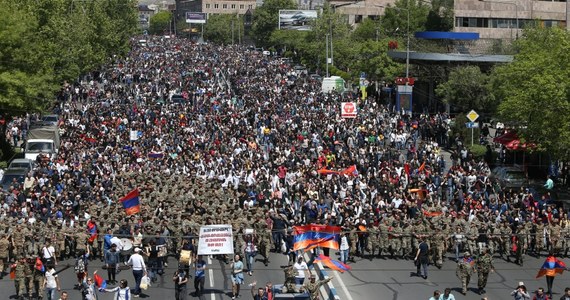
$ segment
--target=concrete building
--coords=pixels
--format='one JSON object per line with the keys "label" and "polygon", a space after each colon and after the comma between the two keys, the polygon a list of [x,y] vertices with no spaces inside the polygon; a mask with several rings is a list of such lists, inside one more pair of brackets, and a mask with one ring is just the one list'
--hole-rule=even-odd
{"label": "concrete building", "polygon": [[455,20],[454,31],[459,32],[475,32],[479,33],[481,38],[502,39],[514,39],[519,35],[524,27],[531,22],[539,22],[540,25],[546,27],[552,27],[556,26],[568,28],[569,22],[568,17],[569,15],[567,2],[540,1],[534,0],[455,0],[454,4]]}
{"label": "concrete building", "polygon": [[256,8],[256,0],[202,0],[202,11],[208,14],[235,14],[244,15],[248,10],[252,10]]}
{"label": "concrete building", "polygon": [[347,16],[349,24],[354,25],[361,23],[365,18],[370,18],[376,20],[380,18],[384,13],[384,8],[390,5],[394,6],[395,0],[371,0],[357,1],[335,0],[330,1],[330,3],[335,9],[339,13]]}

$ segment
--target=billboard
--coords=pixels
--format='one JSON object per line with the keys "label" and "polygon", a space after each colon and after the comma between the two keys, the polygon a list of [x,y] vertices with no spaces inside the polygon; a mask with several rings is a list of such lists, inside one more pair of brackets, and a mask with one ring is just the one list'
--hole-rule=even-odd
{"label": "billboard", "polygon": [[317,18],[317,10],[279,10],[279,29],[305,30],[311,30],[310,23]]}
{"label": "billboard", "polygon": [[201,24],[205,24],[206,22],[206,13],[194,12],[186,12],[186,23]]}

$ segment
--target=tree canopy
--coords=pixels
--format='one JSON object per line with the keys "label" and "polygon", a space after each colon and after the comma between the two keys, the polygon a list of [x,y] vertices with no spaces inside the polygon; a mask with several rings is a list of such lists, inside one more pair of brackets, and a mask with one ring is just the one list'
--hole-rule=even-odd
{"label": "tree canopy", "polygon": [[125,54],[129,47],[129,39],[135,32],[137,24],[136,0],[79,1],[67,0],[0,0],[0,4],[3,8],[0,12],[0,109],[6,111],[42,110],[51,106],[54,93],[65,80],[75,80],[80,74],[94,69],[114,54]]}
{"label": "tree canopy", "polygon": [[278,28],[279,16],[279,10],[288,9],[296,9],[297,7],[296,3],[291,0],[265,0],[262,6],[258,7],[253,15],[252,28],[251,27],[252,35],[257,45],[264,46],[268,46],[267,42],[274,31]]}
{"label": "tree canopy", "polygon": [[480,112],[489,111],[493,111],[493,103],[489,94],[487,86],[490,77],[482,72],[478,66],[460,66],[451,70],[448,81],[439,85],[435,90],[437,95],[440,96],[443,102],[449,104],[456,109],[462,111],[469,111],[473,109]]}
{"label": "tree canopy", "polygon": [[171,13],[167,11],[161,11],[153,15],[150,19],[149,32],[152,34],[164,34],[164,33],[169,31],[170,26],[172,18],[172,13]]}
{"label": "tree canopy", "polygon": [[497,67],[493,72],[491,84],[493,93],[496,98],[502,100],[498,110],[501,118],[506,122],[517,126],[519,133],[525,140],[536,143],[555,157],[568,159],[570,156],[567,150],[570,146],[570,84],[568,80],[570,73],[570,35],[566,30],[558,28],[529,28],[524,31],[522,38],[518,39],[515,44],[519,52],[514,56],[514,62]]}

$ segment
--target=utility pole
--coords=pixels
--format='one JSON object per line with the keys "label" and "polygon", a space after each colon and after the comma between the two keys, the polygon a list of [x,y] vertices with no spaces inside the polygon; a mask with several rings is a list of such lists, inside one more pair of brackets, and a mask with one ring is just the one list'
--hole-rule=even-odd
{"label": "utility pole", "polygon": [[231,42],[233,46],[234,43],[234,20],[232,20],[231,25]]}
{"label": "utility pole", "polygon": [[242,23],[238,12],[237,16],[238,20],[238,45],[242,44],[241,43],[241,29],[240,31],[241,23]]}
{"label": "utility pole", "polygon": [[326,37],[326,77],[329,77],[329,52],[328,54],[329,47],[328,42],[329,44],[329,35],[327,32]]}

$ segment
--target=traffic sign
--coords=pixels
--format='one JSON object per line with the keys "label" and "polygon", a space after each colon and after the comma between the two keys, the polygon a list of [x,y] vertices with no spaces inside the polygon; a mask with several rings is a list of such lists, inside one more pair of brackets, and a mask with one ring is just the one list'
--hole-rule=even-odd
{"label": "traffic sign", "polygon": [[471,110],[466,116],[470,122],[474,122],[478,119],[479,115],[473,110]]}
{"label": "traffic sign", "polygon": [[467,128],[479,128],[479,123],[473,122],[467,122],[465,123]]}
{"label": "traffic sign", "polygon": [[356,104],[355,102],[342,102],[341,105],[341,117],[344,118],[355,118],[357,113]]}

